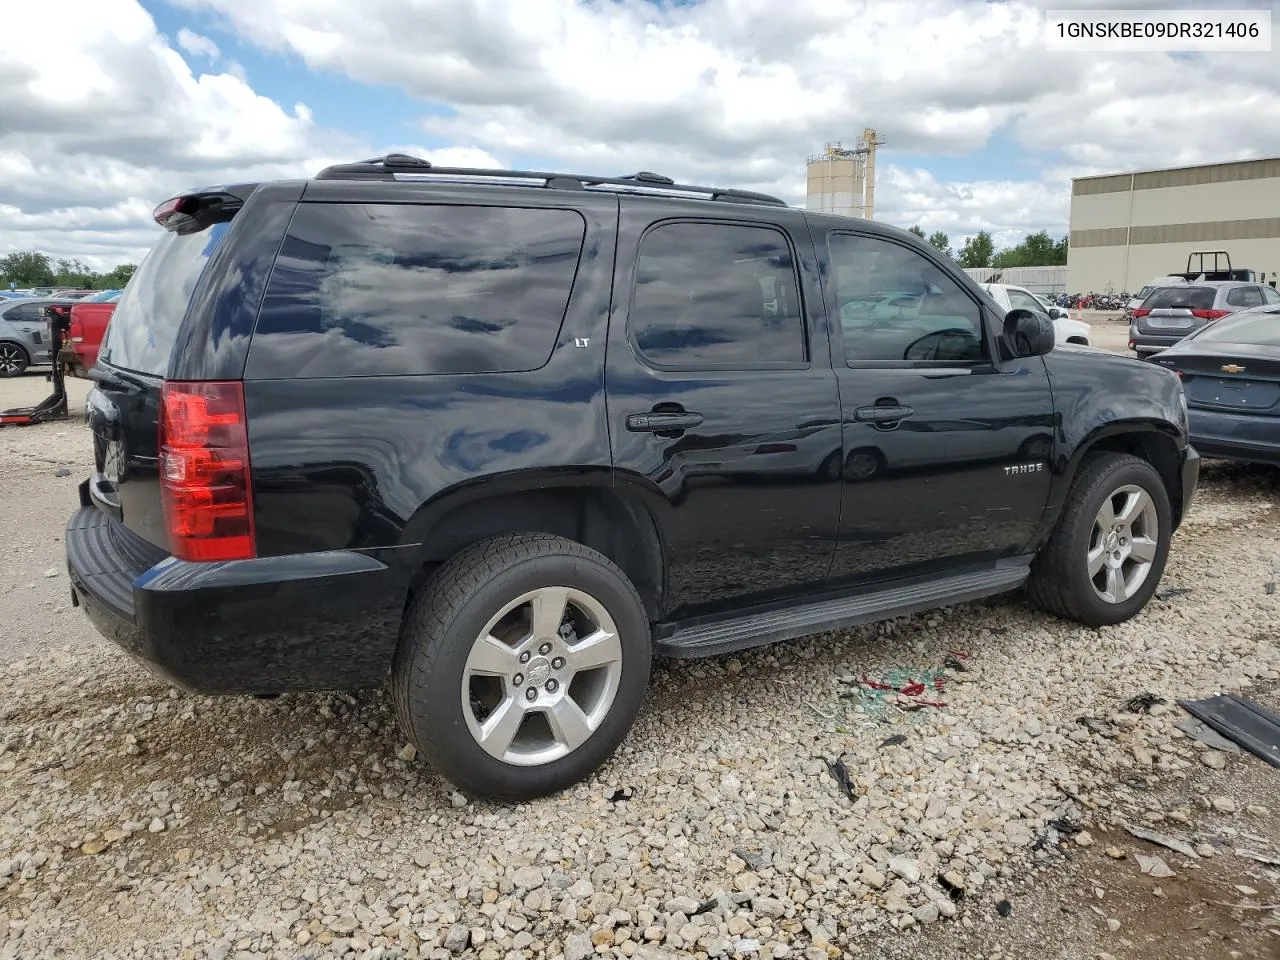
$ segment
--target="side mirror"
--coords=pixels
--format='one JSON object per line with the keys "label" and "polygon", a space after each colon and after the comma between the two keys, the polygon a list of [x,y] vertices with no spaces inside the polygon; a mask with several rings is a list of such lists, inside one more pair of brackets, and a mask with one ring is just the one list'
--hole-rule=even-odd
{"label": "side mirror", "polygon": [[1052,320],[1042,314],[1019,308],[1011,310],[1005,316],[1003,328],[1003,338],[1014,357],[1041,356],[1051,352],[1055,345],[1056,333]]}
{"label": "side mirror", "polygon": [[1064,319],[1068,317],[1067,313],[1059,307],[1054,306],[1049,308],[1049,314],[1052,319]]}

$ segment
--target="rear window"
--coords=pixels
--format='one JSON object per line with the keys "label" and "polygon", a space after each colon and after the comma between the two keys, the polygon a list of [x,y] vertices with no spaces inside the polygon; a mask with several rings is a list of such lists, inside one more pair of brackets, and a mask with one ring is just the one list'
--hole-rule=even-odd
{"label": "rear window", "polygon": [[282,378],[315,378],[391,375],[460,374],[529,371],[543,366],[549,358],[562,323],[584,241],[585,223],[580,214],[570,210],[448,205],[365,204],[301,204],[296,212],[270,278],[250,350],[247,376]]}
{"label": "rear window", "polygon": [[1235,315],[1208,326],[1195,338],[1196,342],[1215,342],[1236,343],[1280,347],[1280,310],[1276,309],[1252,311]]}
{"label": "rear window", "polygon": [[1160,288],[1144,301],[1143,307],[1147,309],[1172,308],[1182,308],[1194,310],[1207,310],[1213,307],[1217,288],[1187,286],[1189,287],[1168,287]]}
{"label": "rear window", "polygon": [[195,286],[204,268],[231,224],[224,220],[195,233],[184,234],[166,231],[132,276],[114,311],[100,355],[102,361],[123,369],[162,377],[167,370],[171,351]]}

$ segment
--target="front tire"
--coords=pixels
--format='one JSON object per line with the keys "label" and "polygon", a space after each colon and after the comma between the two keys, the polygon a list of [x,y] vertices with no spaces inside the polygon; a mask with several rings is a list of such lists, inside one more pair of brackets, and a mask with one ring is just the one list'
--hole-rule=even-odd
{"label": "front tire", "polygon": [[1149,463],[1131,455],[1104,453],[1089,456],[1081,465],[1054,533],[1034,561],[1027,588],[1034,602],[1049,613],[1093,627],[1118,624],[1139,613],[1155,591],[1166,565],[1172,528],[1169,498],[1161,477]]}
{"label": "front tire", "polygon": [[589,776],[610,758],[635,721],[647,687],[651,660],[650,628],[643,604],[627,576],[602,554],[573,541],[541,533],[497,537],[471,546],[447,562],[407,608],[392,671],[392,692],[401,726],[429,763],[451,782],[469,793],[504,800],[526,800],[557,792]]}

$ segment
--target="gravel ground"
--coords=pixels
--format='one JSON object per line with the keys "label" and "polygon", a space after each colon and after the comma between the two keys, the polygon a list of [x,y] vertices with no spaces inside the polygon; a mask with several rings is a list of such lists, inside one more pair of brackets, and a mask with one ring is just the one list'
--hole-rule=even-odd
{"label": "gravel ground", "polygon": [[[477,957],[483,960],[605,956],[1014,958],[1028,955],[1042,930],[1058,930],[1050,956],[1145,958],[1140,926],[1116,896],[1086,899],[1123,822],[1150,824],[1202,844],[1233,841],[1280,859],[1280,828],[1265,804],[1278,785],[1258,760],[1232,756],[1227,769],[1171,726],[1180,712],[1169,703],[1130,713],[1124,702],[1142,692],[1172,700],[1280,683],[1280,595],[1265,592],[1280,561],[1280,473],[1213,464],[1205,471],[1202,497],[1176,539],[1161,598],[1132,623],[1097,631],[1037,614],[1017,595],[701,663],[659,664],[640,723],[598,777],[560,796],[516,807],[471,801],[455,793],[405,749],[385,695],[201,699],[180,694],[150,677],[97,635],[68,603],[58,538],[88,461],[85,428],[78,421],[0,432],[0,528],[11,534],[0,589],[0,759],[0,957]],[[1236,861],[1250,895],[1228,888],[1220,899],[1250,907],[1208,915],[1217,929],[1195,959],[1278,956],[1280,921],[1275,869],[1236,857],[1229,844],[1215,862]],[[38,397],[47,384],[32,378],[0,385],[0,407]],[[1193,891],[1184,861],[1169,853],[1164,890]],[[908,699],[866,682],[926,685]],[[1052,907],[1053,892],[1076,891],[1070,915]],[[838,757],[848,775],[847,793],[830,769]],[[1158,852],[1127,840],[1127,858]]]}

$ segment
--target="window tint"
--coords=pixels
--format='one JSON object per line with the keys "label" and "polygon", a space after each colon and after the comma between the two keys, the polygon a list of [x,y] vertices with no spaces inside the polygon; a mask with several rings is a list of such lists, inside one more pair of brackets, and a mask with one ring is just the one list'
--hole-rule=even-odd
{"label": "window tint", "polygon": [[984,359],[986,350],[980,307],[952,278],[929,260],[909,248],[877,238],[832,233],[828,242],[846,358],[850,363],[877,361],[974,362]]}
{"label": "window tint", "polygon": [[1268,304],[1280,304],[1280,293],[1276,289],[1269,286],[1262,286],[1262,291]]}
{"label": "window tint", "polygon": [[1192,286],[1175,286],[1158,289],[1141,305],[1148,310],[1163,308],[1182,308],[1194,310],[1212,309],[1216,294],[1216,288]]}
{"label": "window tint", "polygon": [[660,366],[697,367],[724,365],[747,367],[778,363],[803,363],[807,356],[804,326],[793,256],[785,236],[775,228],[719,223],[670,223],[653,228],[642,240],[636,270],[635,290],[627,325],[637,347],[647,360]]}
{"label": "window tint", "polygon": [[583,218],[574,211],[476,206],[373,204],[299,204],[269,280],[250,351],[249,376],[306,378],[530,371],[541,367],[550,357],[564,315],[586,232]]}
{"label": "window tint", "polygon": [[1023,291],[1014,289],[1007,289],[1012,309],[1025,309],[1033,312],[1047,315],[1046,307],[1029,294]]}
{"label": "window tint", "polygon": [[1226,301],[1228,305],[1242,307],[1250,307],[1262,305],[1264,301],[1261,290],[1255,287],[1239,287],[1228,291]]}
{"label": "window tint", "polygon": [[4,313],[4,320],[12,322],[34,322],[40,320],[40,306],[31,304],[23,304],[11,308]]}
{"label": "window tint", "polygon": [[101,355],[103,361],[122,368],[157,376],[165,374],[171,350],[186,312],[189,300],[202,271],[230,225],[229,221],[223,221],[188,235],[166,231],[131,278],[117,305],[108,328]]}

